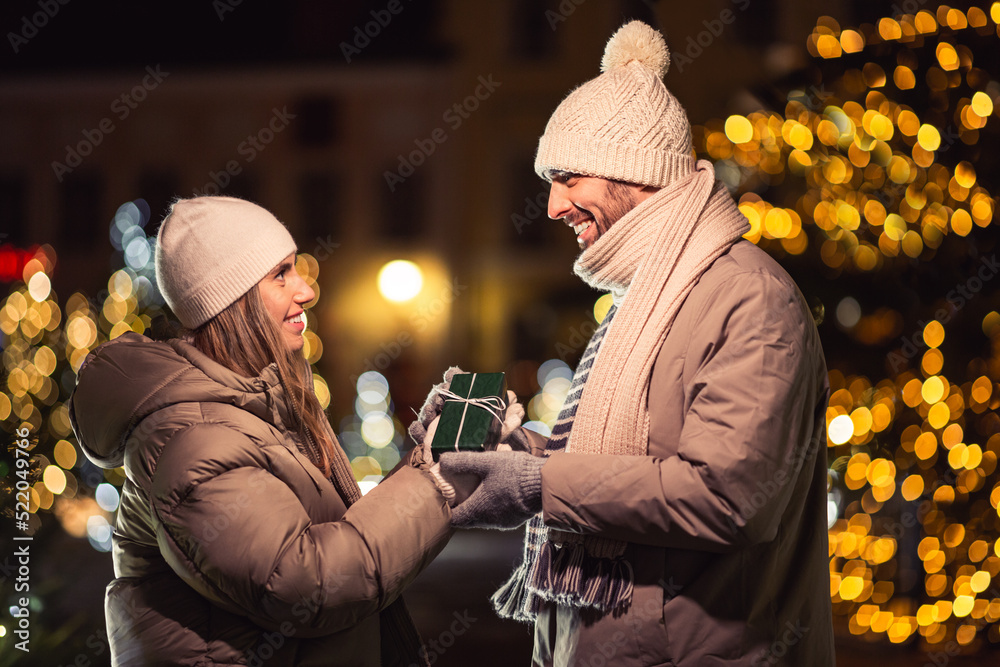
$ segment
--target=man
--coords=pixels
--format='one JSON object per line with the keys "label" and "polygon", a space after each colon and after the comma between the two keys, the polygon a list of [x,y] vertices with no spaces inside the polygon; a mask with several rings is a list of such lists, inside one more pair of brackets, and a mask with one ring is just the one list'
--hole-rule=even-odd
{"label": "man", "polygon": [[607,44],[601,75],[573,91],[555,110],[540,141],[534,169],[551,183],[548,214],[572,227],[582,251],[574,270],[590,285],[613,294],[615,304],[587,346],[543,456],[514,452],[444,454],[440,466],[447,480],[473,473],[483,480],[469,498],[453,509],[454,526],[512,528],[528,520],[524,562],[493,599],[500,615],[535,622],[534,665],[834,665],[829,583],[826,496],[825,416],[828,388],[822,348],[810,312],[791,278],[775,261],[743,237],[749,226],[707,162],[695,162],[687,114],[661,82],[669,61],[662,35],[639,21],[622,27]]}

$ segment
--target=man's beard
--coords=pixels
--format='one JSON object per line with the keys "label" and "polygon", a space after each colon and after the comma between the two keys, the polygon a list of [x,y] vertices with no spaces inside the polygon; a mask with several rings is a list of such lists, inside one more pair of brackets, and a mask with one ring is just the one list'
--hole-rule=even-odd
{"label": "man's beard", "polygon": [[594,215],[594,222],[599,232],[596,243],[610,228],[629,212],[636,207],[635,191],[626,184],[618,181],[608,181],[606,204],[602,213]]}

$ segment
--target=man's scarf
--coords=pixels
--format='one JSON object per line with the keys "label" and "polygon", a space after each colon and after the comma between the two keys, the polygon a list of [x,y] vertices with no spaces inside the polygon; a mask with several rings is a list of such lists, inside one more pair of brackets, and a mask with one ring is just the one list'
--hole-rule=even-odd
{"label": "man's scarf", "polygon": [[[612,293],[616,303],[593,336],[577,368],[570,389],[547,446],[546,454],[561,450],[575,453],[647,456],[649,423],[647,396],[653,364],[681,305],[706,269],[750,229],[722,183],[716,183],[712,164],[699,160],[694,174],[661,190],[622,217],[589,248],[582,252],[573,269],[590,286]],[[606,612],[627,608],[632,596],[633,572],[623,556],[627,543],[589,535],[583,535],[547,528],[540,513],[527,524],[522,562],[505,585],[493,595],[493,604],[499,616],[533,622],[542,601]]]}

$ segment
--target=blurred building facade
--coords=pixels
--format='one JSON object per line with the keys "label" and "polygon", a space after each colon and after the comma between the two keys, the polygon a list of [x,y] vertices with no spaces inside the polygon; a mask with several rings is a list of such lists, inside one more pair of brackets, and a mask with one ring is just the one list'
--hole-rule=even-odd
{"label": "blurred building facade", "polygon": [[[725,0],[682,6],[627,0],[515,0],[487,4],[440,0],[431,4],[435,27],[422,40],[443,47],[423,49],[432,56],[366,58],[366,52],[384,50],[408,28],[409,3],[355,3],[337,42],[316,25],[331,16],[315,3],[296,3],[295,37],[303,53],[327,52],[326,62],[179,65],[170,52],[141,66],[12,76],[0,83],[0,214],[15,246],[49,242],[59,254],[53,286],[61,299],[76,290],[97,294],[116,267],[107,229],[119,204],[142,197],[150,204],[152,233],[173,197],[223,193],[257,200],[289,225],[301,248],[319,260],[321,296],[314,323],[326,347],[319,365],[330,384],[334,405],[351,399],[353,377],[372,368],[387,374],[400,405],[419,405],[427,383],[452,363],[488,370],[508,368],[514,360],[559,357],[570,363],[586,341],[595,296],[570,273],[576,247],[570,232],[545,216],[546,187],[532,172],[535,145],[551,111],[571,88],[596,75],[603,44],[614,29],[629,17],[650,20],[666,32],[675,60],[666,82],[688,109],[693,121],[759,103],[745,91],[796,64],[815,11],[791,0]],[[395,258],[415,260],[425,271],[425,287],[414,301],[394,305],[379,297],[374,280],[381,264]],[[515,389],[534,392],[529,376]]]}

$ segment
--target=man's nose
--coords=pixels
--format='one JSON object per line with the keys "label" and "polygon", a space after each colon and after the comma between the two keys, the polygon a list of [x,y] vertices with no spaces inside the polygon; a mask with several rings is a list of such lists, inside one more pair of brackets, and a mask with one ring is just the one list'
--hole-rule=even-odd
{"label": "man's nose", "polygon": [[556,182],[552,182],[550,188],[548,200],[547,214],[549,218],[554,220],[565,217],[574,207],[568,195],[568,187],[564,184]]}

